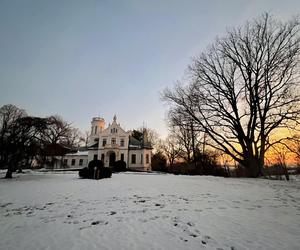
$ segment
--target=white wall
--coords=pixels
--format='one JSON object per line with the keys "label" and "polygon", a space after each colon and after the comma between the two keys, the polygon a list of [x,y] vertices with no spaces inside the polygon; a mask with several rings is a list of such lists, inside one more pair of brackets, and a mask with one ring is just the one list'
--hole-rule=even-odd
{"label": "white wall", "polygon": [[99,156],[100,158],[98,150],[89,150],[88,155],[88,162],[92,161],[94,159],[94,155],[97,154],[98,156],[97,160],[98,159],[100,159]]}
{"label": "white wall", "polygon": [[[146,171],[151,171],[151,150],[149,149],[138,149],[134,150],[130,150],[129,152],[128,167],[132,169],[134,169]],[[135,154],[136,156],[136,163],[132,163],[132,155]],[[149,156],[149,161],[150,162],[146,163],[146,157],[147,153]]]}
{"label": "white wall", "polygon": [[[72,168],[80,168],[87,167],[88,165],[88,156],[86,155],[79,156],[81,155],[75,156],[69,156],[67,155],[63,157],[63,164],[65,159],[67,162],[67,167]],[[81,158],[83,161],[82,165],[79,165],[80,161]],[[75,162],[74,166],[73,164],[72,166],[72,160],[76,161]]]}

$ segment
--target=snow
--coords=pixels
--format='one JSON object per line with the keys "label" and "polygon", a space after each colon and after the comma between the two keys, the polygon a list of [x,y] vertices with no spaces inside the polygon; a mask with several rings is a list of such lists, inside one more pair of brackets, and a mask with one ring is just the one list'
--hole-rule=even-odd
{"label": "snow", "polygon": [[74,153],[69,153],[65,155],[67,156],[88,156],[88,151],[78,151]]}
{"label": "snow", "polygon": [[112,179],[94,180],[79,179],[76,172],[56,173],[45,173],[30,172],[21,174],[12,180],[0,179],[0,249],[79,249],[212,249],[300,249],[300,181],[291,182],[260,179],[240,179],[203,176],[180,176],[150,173],[127,173],[113,174]]}

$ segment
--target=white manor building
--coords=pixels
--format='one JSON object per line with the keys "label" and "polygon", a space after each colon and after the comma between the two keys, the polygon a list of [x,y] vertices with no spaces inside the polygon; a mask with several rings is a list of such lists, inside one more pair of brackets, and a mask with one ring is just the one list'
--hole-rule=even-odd
{"label": "white manor building", "polygon": [[112,166],[115,161],[121,160],[126,162],[126,167],[130,169],[136,170],[147,171],[151,171],[151,157],[152,149],[151,144],[144,140],[140,141],[135,138],[131,136],[132,132],[123,130],[118,122],[117,124],[117,119],[115,115],[112,123],[105,127],[105,119],[98,117],[93,118],[91,124],[91,130],[90,145],[88,149],[88,162],[94,159],[98,159],[103,161],[105,167]]}

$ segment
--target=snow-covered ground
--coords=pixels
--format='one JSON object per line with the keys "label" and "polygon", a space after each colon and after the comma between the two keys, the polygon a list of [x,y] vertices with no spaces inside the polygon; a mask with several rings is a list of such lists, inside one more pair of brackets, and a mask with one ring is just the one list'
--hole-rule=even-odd
{"label": "snow-covered ground", "polygon": [[114,174],[111,179],[99,180],[90,180],[78,179],[76,172],[58,173],[32,173],[22,174],[11,180],[0,179],[0,249],[25,249],[30,250],[39,249],[79,249],[117,249],[219,249],[300,249],[300,181],[274,181],[259,179],[237,179],[202,176],[180,176],[148,173],[126,173]]}

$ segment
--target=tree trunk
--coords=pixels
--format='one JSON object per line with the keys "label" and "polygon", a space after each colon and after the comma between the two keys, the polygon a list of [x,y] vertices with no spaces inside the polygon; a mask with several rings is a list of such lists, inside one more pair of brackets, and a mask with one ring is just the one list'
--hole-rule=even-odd
{"label": "tree trunk", "polygon": [[254,157],[249,158],[249,159],[244,160],[243,164],[242,165],[246,168],[247,176],[248,177],[252,178],[256,178],[260,176],[262,173],[262,169],[261,162],[257,159]]}
{"label": "tree trunk", "polygon": [[14,164],[13,159],[9,159],[8,162],[7,167],[7,171],[5,177],[7,179],[11,179],[12,177],[12,173],[14,172],[14,168],[15,162]]}
{"label": "tree trunk", "polygon": [[12,177],[12,171],[9,169],[8,169],[5,176],[6,179],[11,179]]}
{"label": "tree trunk", "polygon": [[193,123],[191,123],[191,133],[192,139],[191,137],[192,141],[192,146],[193,156],[193,160],[195,168],[197,168],[196,154],[195,145],[195,137]]}
{"label": "tree trunk", "polygon": [[287,181],[289,181],[290,180],[289,175],[286,164],[283,164],[284,171],[284,175],[285,175]]}

